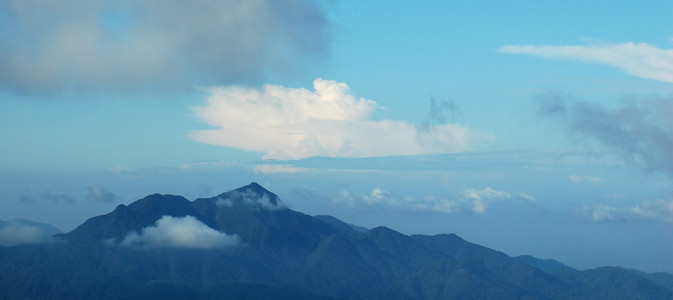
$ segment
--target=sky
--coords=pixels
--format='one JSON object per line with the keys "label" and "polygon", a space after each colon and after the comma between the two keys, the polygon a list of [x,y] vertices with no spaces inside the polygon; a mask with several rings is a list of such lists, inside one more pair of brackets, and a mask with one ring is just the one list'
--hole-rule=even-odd
{"label": "sky", "polygon": [[[21,218],[50,224],[67,233],[89,218],[154,193],[182,195],[189,199],[214,196],[256,181],[279,196],[285,206],[312,215],[327,214],[364,227],[386,226],[406,234],[455,233],[467,240],[516,256],[525,254],[558,260],[579,269],[616,265],[652,272],[673,272],[673,46],[673,1],[425,1],[419,4],[400,1],[149,1],[0,1],[0,220]],[[190,226],[195,220],[166,218],[125,242],[144,245],[165,237],[163,229]],[[196,233],[215,237],[213,246],[233,243],[236,239],[198,226]]]}

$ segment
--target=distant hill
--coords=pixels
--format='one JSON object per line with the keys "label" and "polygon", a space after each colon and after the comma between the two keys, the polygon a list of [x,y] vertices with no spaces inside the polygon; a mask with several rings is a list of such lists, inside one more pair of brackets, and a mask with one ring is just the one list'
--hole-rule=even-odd
{"label": "distant hill", "polygon": [[408,236],[383,226],[368,230],[345,223],[331,216],[310,216],[287,208],[277,196],[255,183],[251,184],[211,198],[202,198],[190,201],[180,196],[153,194],[126,206],[122,204],[108,214],[91,218],[72,231],[57,236],[58,243],[21,245],[0,248],[0,299],[54,298],[59,299],[218,299],[223,298],[246,299],[673,299],[669,274],[648,274],[611,267],[580,271],[551,260],[542,260],[528,256],[512,258],[501,252],[468,242],[454,234]]}
{"label": "distant hill", "polygon": [[22,244],[34,244],[51,242],[51,236],[61,233],[61,231],[53,226],[48,224],[30,221],[23,219],[14,219],[7,221],[0,220],[0,246],[10,246]]}

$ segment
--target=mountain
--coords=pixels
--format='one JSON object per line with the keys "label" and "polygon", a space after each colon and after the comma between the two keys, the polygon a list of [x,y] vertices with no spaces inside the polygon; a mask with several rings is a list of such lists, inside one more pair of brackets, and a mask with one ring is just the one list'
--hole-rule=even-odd
{"label": "mountain", "polygon": [[0,248],[0,299],[66,298],[129,299],[212,299],[217,298],[254,299],[629,299],[673,299],[669,274],[648,274],[612,267],[580,271],[551,260],[542,260],[529,256],[512,258],[501,252],[468,242],[454,234],[428,235],[405,235],[386,227],[376,227],[367,231],[330,216],[310,216],[287,208],[277,196],[255,183],[216,196],[190,201],[180,196],[152,194],[127,206],[120,205],[108,214],[91,218],[69,233],[57,235],[58,243],[30,244]]}

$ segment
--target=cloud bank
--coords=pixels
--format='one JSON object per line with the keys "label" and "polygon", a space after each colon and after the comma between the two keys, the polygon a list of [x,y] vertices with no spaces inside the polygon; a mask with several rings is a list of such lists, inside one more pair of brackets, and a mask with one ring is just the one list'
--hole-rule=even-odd
{"label": "cloud bank", "polygon": [[19,93],[41,94],[58,92],[64,89],[73,88],[78,90],[101,89],[120,91],[153,88],[164,90],[168,89],[190,87],[194,84],[247,82],[270,72],[296,71],[297,62],[305,61],[307,57],[318,57],[327,47],[329,39],[329,25],[320,3],[308,0],[194,1],[123,0],[119,1],[96,0],[83,2],[74,0],[54,1],[0,1],[0,87]]}
{"label": "cloud bank", "polygon": [[263,153],[263,159],[291,160],[315,156],[338,157],[367,157],[456,152],[467,151],[490,139],[490,135],[455,124],[437,124],[420,127],[403,121],[389,120],[370,120],[371,114],[379,108],[375,101],[353,97],[347,84],[316,78],[313,91],[302,88],[295,89],[274,85],[266,85],[259,89],[240,87],[212,88],[204,106],[193,108],[196,116],[216,129],[200,130],[192,133],[192,138],[199,142],[230,147]]}
{"label": "cloud bank", "polygon": [[633,207],[618,207],[606,205],[601,205],[593,208],[585,207],[579,210],[579,214],[594,221],[613,221],[628,222],[643,219],[658,219],[673,224],[673,200],[666,200],[658,199],[653,201],[649,200],[645,200]]}
{"label": "cloud bank", "polygon": [[673,83],[673,49],[662,49],[655,46],[644,43],[630,43],[581,46],[572,46],[568,45],[556,46],[512,45],[501,47],[498,51],[504,53],[525,54],[554,59],[568,59],[599,63],[616,67],[621,69],[634,76],[666,82]]}
{"label": "cloud bank", "polygon": [[[331,197],[331,201],[334,205],[345,206],[356,209],[382,209],[394,211],[417,213],[440,213],[444,214],[463,213],[470,213],[483,214],[488,210],[491,203],[498,201],[507,201],[513,199],[509,192],[495,190],[489,187],[480,190],[472,189],[464,189],[461,194],[454,197],[439,197],[435,196],[415,197],[403,197],[386,190],[376,188],[370,193],[366,195],[356,195],[344,190],[337,195]],[[516,199],[528,203],[534,203],[536,198],[521,191]]]}
{"label": "cloud bank", "polygon": [[192,216],[179,217],[164,216],[156,222],[154,226],[150,226],[143,229],[141,233],[130,232],[119,245],[123,246],[156,247],[165,247],[186,248],[205,249],[224,248],[236,246],[241,242],[237,235],[228,235],[209,227]]}

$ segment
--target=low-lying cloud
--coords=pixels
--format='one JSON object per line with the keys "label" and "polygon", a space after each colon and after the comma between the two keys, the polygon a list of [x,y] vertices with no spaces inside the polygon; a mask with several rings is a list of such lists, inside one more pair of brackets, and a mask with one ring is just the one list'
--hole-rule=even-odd
{"label": "low-lying cloud", "polygon": [[33,244],[53,242],[52,235],[59,233],[57,229],[48,227],[47,225],[35,223],[23,220],[16,219],[5,222],[0,220],[0,245],[5,246],[11,246],[23,244]]}
{"label": "low-lying cloud", "polygon": [[[428,196],[420,197],[400,196],[387,190],[376,188],[370,193],[365,195],[359,195],[343,190],[337,195],[331,197],[332,204],[357,209],[369,209],[373,208],[404,212],[421,213],[430,213],[430,212],[447,214],[460,213],[469,213],[484,214],[493,202],[510,200],[513,198],[509,192],[495,190],[489,187],[480,190],[472,189],[465,189],[458,195],[451,197]],[[534,203],[536,198],[521,191],[516,199],[528,203]]]}
{"label": "low-lying cloud", "polygon": [[186,248],[204,249],[225,248],[236,246],[240,243],[240,238],[236,235],[227,235],[208,226],[192,216],[178,217],[164,216],[152,226],[144,228],[140,233],[132,232],[127,235],[119,245],[124,246],[147,247],[163,247]]}
{"label": "low-lying cloud", "polygon": [[353,97],[347,84],[317,78],[314,82],[314,90],[289,88],[275,85],[266,85],[259,89],[232,86],[211,89],[205,105],[194,109],[196,116],[215,129],[193,131],[192,138],[199,142],[230,147],[263,153],[263,159],[291,160],[316,156],[337,157],[367,157],[461,152],[471,150],[491,140],[491,135],[456,124],[430,124],[422,127],[404,121],[390,120],[372,120],[371,116],[379,107],[374,100]]}
{"label": "low-lying cloud", "polygon": [[668,200],[659,199],[655,200],[645,200],[635,206],[629,207],[620,207],[605,205],[601,205],[594,207],[584,207],[578,211],[579,214],[589,219],[602,222],[607,221],[612,221],[627,222],[644,219],[652,219],[661,220],[673,224],[673,200]]}
{"label": "low-lying cloud", "polygon": [[630,42],[618,44],[607,44],[580,46],[574,45],[550,46],[522,45],[510,45],[502,47],[497,51],[504,53],[525,54],[555,59],[568,59],[599,63],[616,67],[626,71],[630,74],[639,77],[673,83],[673,49],[662,49],[655,46],[644,43],[635,43]]}
{"label": "low-lying cloud", "polygon": [[284,1],[270,0],[235,1],[158,1],[154,0],[114,1],[93,0],[84,2],[75,0],[53,1],[0,1],[0,87],[19,93],[40,94],[53,93],[68,89],[84,90],[99,89],[118,91],[152,89],[161,90],[191,87],[196,84],[225,84],[255,81],[269,72],[291,73],[310,57],[321,57],[328,47],[330,37],[328,20],[320,3],[307,0]]}

